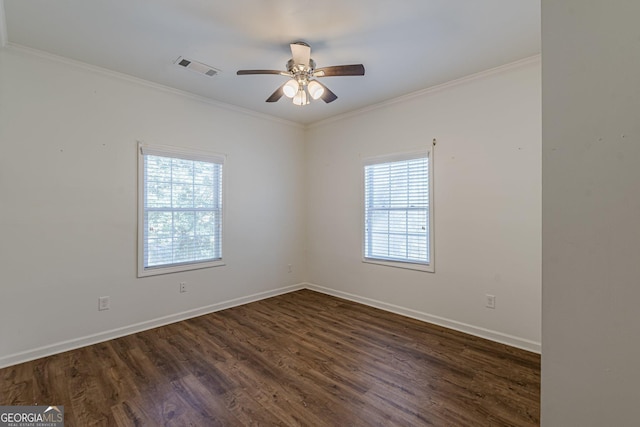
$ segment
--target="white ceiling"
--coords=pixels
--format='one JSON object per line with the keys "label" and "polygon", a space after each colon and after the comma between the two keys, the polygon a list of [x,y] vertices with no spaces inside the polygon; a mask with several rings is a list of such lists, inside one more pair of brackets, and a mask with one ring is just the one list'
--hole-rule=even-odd
{"label": "white ceiling", "polygon": [[[9,44],[25,46],[119,72],[237,106],[304,124],[308,124],[540,53],[540,0],[176,0],[4,0],[6,32]],[[295,106],[285,97],[277,103],[266,103],[265,99],[287,78],[275,75],[236,76],[237,69],[285,69],[290,54],[289,43],[302,40],[309,44],[318,67],[362,63],[366,69],[365,77],[326,77],[321,81],[340,97],[330,105],[318,100],[304,107]],[[173,64],[179,56],[202,62],[221,70],[216,77],[206,77]]]}

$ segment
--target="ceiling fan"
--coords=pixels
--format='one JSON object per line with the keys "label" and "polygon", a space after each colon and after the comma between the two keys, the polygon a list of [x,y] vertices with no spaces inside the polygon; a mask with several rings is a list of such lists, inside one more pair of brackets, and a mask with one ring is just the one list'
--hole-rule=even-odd
{"label": "ceiling fan", "polygon": [[265,102],[277,102],[283,95],[291,99],[295,105],[306,105],[310,103],[310,98],[315,100],[322,99],[326,104],[334,101],[339,97],[329,89],[314,78],[338,76],[361,76],[365,74],[365,70],[363,64],[330,66],[316,69],[316,63],[310,56],[311,49],[309,45],[303,42],[290,43],[292,58],[287,63],[287,71],[271,70],[238,70],[236,75],[273,74],[289,77],[288,81],[282,84]]}

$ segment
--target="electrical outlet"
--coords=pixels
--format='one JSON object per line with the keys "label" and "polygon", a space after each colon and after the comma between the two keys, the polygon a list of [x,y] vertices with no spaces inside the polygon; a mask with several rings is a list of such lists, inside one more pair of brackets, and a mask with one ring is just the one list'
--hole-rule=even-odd
{"label": "electrical outlet", "polygon": [[494,295],[486,294],[486,307],[491,309],[495,309],[496,302],[496,298]]}
{"label": "electrical outlet", "polygon": [[99,297],[99,303],[98,310],[100,311],[109,310],[110,308],[110,297],[108,296],[102,296],[104,297]]}
{"label": "electrical outlet", "polygon": [[292,264],[288,264],[288,273],[292,273],[293,271],[293,269]]}
{"label": "electrical outlet", "polygon": [[180,293],[184,293],[187,292],[187,286],[186,282],[180,282],[179,287],[179,291]]}

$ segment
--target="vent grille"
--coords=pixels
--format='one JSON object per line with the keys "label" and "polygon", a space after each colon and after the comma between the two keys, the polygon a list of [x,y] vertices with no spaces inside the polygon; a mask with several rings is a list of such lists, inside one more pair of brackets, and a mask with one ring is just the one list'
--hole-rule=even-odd
{"label": "vent grille", "polygon": [[220,73],[220,70],[200,62],[184,58],[185,57],[179,57],[173,62],[177,65],[190,70],[207,76],[212,77]]}

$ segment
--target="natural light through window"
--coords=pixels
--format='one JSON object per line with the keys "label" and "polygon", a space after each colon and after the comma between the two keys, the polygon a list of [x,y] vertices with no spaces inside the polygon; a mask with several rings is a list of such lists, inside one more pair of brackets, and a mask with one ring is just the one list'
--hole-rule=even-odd
{"label": "natural light through window", "polygon": [[222,177],[224,156],[192,152],[172,148],[148,147],[140,145],[140,172],[139,265],[139,276],[165,273],[220,265],[222,258]]}
{"label": "natural light through window", "polygon": [[364,261],[429,271],[433,271],[431,198],[430,153],[425,151],[419,153],[404,154],[381,157],[365,161],[364,170],[364,239],[363,243]]}

